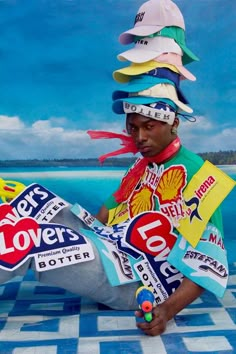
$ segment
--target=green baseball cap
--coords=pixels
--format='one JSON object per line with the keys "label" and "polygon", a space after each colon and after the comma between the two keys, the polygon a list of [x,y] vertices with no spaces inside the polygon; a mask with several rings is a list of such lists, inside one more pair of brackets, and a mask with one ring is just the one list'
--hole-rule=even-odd
{"label": "green baseball cap", "polygon": [[[146,37],[160,37],[158,36],[166,37],[174,39],[176,43],[180,46],[183,52],[183,55],[182,60],[184,65],[185,65],[194,61],[199,61],[199,59],[186,45],[185,35],[185,31],[181,28],[176,26],[167,26],[169,27],[165,27],[159,31]],[[144,37],[137,36],[136,35],[135,40],[137,40]]]}

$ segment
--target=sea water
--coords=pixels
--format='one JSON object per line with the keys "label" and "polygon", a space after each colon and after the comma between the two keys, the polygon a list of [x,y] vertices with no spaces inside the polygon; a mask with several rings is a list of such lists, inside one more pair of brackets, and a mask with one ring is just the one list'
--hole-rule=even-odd
{"label": "sea water", "polygon": [[[53,167],[41,168],[37,167],[21,168],[0,168],[0,177],[9,180],[18,181],[28,185],[35,182],[42,185],[72,204],[77,202],[92,213],[96,214],[100,207],[109,195],[115,191],[125,171],[125,168],[112,167],[77,167],[68,167],[63,166],[55,168]],[[235,253],[236,247],[236,234],[235,230],[236,210],[235,206],[236,202],[236,188],[234,188],[224,201],[222,205],[222,209],[225,237],[224,243],[228,253],[228,258],[230,263],[236,261],[236,257]],[[232,178],[236,181],[236,165],[229,165],[225,166],[217,166],[220,168]]]}

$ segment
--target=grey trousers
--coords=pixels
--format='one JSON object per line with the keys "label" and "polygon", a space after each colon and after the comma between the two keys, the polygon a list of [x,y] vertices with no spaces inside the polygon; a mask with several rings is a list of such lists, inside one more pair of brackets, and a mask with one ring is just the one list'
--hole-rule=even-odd
{"label": "grey trousers", "polygon": [[[45,284],[62,288],[75,294],[85,297],[87,297],[96,302],[104,304],[114,309],[123,310],[133,310],[139,308],[135,298],[135,293],[139,285],[138,282],[112,287],[108,280],[105,272],[98,252],[94,244],[92,244],[95,256],[95,259],[90,261],[63,267],[41,272],[37,272],[35,269],[34,260],[32,259],[27,260],[24,264],[14,271],[12,272],[0,269],[0,283],[3,283],[11,279],[16,276],[24,276],[28,269],[33,269],[37,280]],[[70,207],[67,207],[51,220],[53,222],[65,225],[77,231],[84,226],[80,220],[75,215],[70,212]],[[92,243],[89,239],[88,242]]]}

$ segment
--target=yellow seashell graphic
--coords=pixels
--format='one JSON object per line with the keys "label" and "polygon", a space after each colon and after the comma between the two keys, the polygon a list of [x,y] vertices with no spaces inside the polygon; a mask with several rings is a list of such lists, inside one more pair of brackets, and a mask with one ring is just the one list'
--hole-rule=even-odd
{"label": "yellow seashell graphic", "polygon": [[164,171],[161,177],[158,185],[156,189],[155,194],[158,196],[160,204],[164,204],[165,203],[175,201],[175,202],[182,197],[182,190],[183,188],[186,184],[186,171],[184,167],[182,166],[175,166],[169,168]]}
{"label": "yellow seashell graphic", "polygon": [[153,190],[147,186],[145,185],[146,186],[142,186],[140,190],[135,191],[129,201],[129,209],[130,217],[133,217],[138,214],[147,211],[153,210],[154,205],[153,196]]}

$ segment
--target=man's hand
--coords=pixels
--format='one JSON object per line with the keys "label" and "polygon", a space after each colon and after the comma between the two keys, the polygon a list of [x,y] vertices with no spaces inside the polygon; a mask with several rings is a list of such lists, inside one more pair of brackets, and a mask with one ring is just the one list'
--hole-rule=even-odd
{"label": "man's hand", "polygon": [[103,205],[100,209],[96,216],[96,217],[101,223],[106,224],[108,222],[109,210]]}
{"label": "man's hand", "polygon": [[[145,334],[152,336],[160,335],[165,331],[168,321],[173,318],[178,313],[201,295],[204,289],[199,286],[190,280],[185,277],[180,285],[173,294],[171,294],[167,300],[153,308],[153,318],[151,322],[137,322],[137,327],[141,329]],[[136,317],[143,317],[142,311],[136,311],[135,313]]]}
{"label": "man's hand", "polygon": [[[145,334],[152,336],[160,335],[161,334],[165,331],[167,324],[168,320],[167,311],[166,312],[164,305],[163,307],[162,304],[155,307],[154,308],[152,314],[153,318],[151,322],[147,322],[145,321],[141,322],[137,322],[137,327],[142,330]],[[144,316],[142,311],[136,311],[135,313],[136,317],[140,318]]]}

